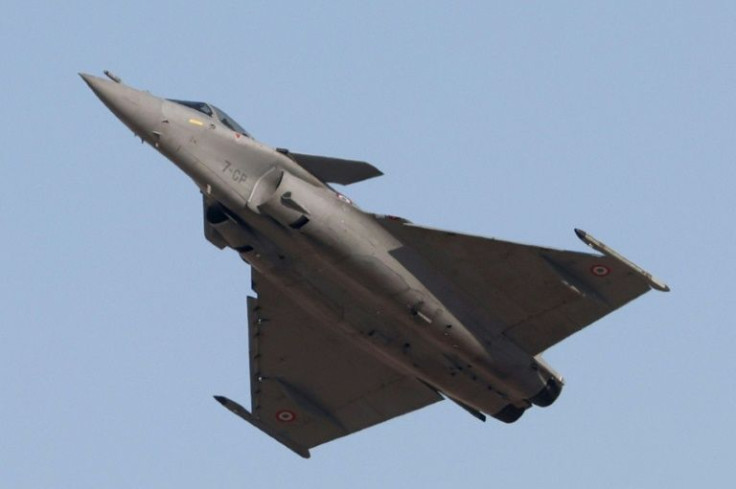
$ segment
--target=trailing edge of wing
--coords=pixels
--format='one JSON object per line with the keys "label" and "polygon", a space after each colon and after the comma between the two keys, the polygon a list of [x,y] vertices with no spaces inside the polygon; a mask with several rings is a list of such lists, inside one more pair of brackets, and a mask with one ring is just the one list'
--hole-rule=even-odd
{"label": "trailing edge of wing", "polygon": [[287,154],[301,166],[322,181],[329,183],[335,183],[346,185],[383,175],[381,171],[369,163],[365,162],[328,157],[287,152]]}

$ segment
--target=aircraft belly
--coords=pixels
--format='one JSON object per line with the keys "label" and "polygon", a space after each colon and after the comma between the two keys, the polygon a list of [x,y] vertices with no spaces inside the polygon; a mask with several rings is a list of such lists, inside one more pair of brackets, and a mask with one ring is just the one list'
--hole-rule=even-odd
{"label": "aircraft belly", "polygon": [[312,185],[286,172],[278,170],[267,193],[256,192],[259,196],[240,211],[244,220],[260,232],[282,252],[270,266],[259,263],[258,250],[241,256],[268,274],[283,274],[280,287],[287,293],[296,297],[308,290],[315,294],[299,300],[319,309],[313,312],[319,317],[327,313],[322,305],[330,304],[332,319],[326,321],[393,366],[418,378],[467,405],[492,414],[498,410],[499,401],[521,403],[541,390],[546,382],[532,367],[533,359],[503,340],[486,345],[433,294],[414,272],[409,270],[390,253],[402,245],[372,218],[353,206],[341,200],[329,189]]}
{"label": "aircraft belly", "polygon": [[303,280],[280,270],[274,273],[273,268],[267,279],[312,315],[323,319],[320,323],[326,328],[346,339],[382,363],[406,375],[420,380],[440,392],[489,414],[497,413],[511,402],[505,387],[484,382],[484,376],[481,370],[475,371],[460,360],[440,351],[420,333],[406,327],[386,310],[387,301],[377,297],[358,301],[352,287],[335,285],[341,282],[337,277],[322,276],[317,280]]}
{"label": "aircraft belly", "polygon": [[[372,355],[396,369],[421,380],[449,396],[481,411],[493,414],[514,402],[525,405],[523,400],[540,390],[543,385],[536,377],[530,382],[520,382],[515,368],[497,363],[510,355],[497,354],[495,366],[488,363],[488,353],[466,329],[410,274],[400,268],[382,246],[359,241],[360,230],[333,230],[346,238],[339,243],[349,246],[338,252],[324,248],[324,243],[316,244],[312,238],[278,240],[286,255],[295,257],[287,267],[252,264],[258,268],[268,268],[267,274],[285,293],[296,300],[317,317],[325,318],[324,325],[345,336]],[[260,216],[257,221],[266,227],[274,224]],[[360,219],[346,219],[345,222],[360,223]],[[271,230],[268,234],[275,238],[280,234]],[[314,218],[304,229],[319,222]]]}

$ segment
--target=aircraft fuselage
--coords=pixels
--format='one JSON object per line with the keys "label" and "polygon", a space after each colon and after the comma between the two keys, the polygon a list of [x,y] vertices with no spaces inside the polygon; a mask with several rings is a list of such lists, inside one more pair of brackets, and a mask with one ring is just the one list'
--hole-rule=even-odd
{"label": "aircraft fuselage", "polygon": [[[277,288],[303,306],[305,312],[324,319],[323,325],[392,367],[423,382],[477,414],[486,413],[508,422],[516,420],[531,404],[548,405],[557,397],[563,381],[537,356],[531,356],[507,338],[488,313],[472,305],[459,289],[380,224],[383,217],[366,213],[300,166],[286,151],[273,149],[215,119],[177,102],[162,99],[118,83],[85,75],[85,80],[112,111],[142,139],[158,150],[192,179],[205,197],[208,238],[219,247],[230,247]],[[408,259],[415,263],[410,272],[403,264]],[[401,262],[395,257],[398,249],[404,254]]]}

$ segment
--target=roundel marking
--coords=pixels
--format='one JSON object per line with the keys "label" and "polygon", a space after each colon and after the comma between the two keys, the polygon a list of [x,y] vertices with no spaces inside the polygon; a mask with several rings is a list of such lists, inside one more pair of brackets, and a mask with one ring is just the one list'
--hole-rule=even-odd
{"label": "roundel marking", "polygon": [[296,420],[296,414],[289,410],[281,410],[276,412],[276,420],[283,423],[290,423]]}
{"label": "roundel marking", "polygon": [[591,267],[590,270],[592,274],[598,277],[604,277],[610,274],[612,270],[608,267],[604,265],[600,264],[596,264]]}

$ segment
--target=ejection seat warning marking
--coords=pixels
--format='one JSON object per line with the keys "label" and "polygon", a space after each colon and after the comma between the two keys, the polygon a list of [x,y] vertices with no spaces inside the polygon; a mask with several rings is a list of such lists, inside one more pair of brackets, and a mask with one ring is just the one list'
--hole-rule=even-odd
{"label": "ejection seat warning marking", "polygon": [[610,268],[604,265],[599,264],[597,265],[592,266],[590,270],[593,275],[600,277],[604,277],[610,274],[611,271]]}
{"label": "ejection seat warning marking", "polygon": [[222,172],[229,174],[231,179],[235,182],[242,183],[247,180],[247,174],[240,169],[232,167],[232,163],[226,160],[223,167]]}
{"label": "ejection seat warning marking", "polygon": [[284,423],[290,423],[296,420],[296,415],[294,412],[287,410],[281,410],[276,413],[276,417],[277,421]]}

